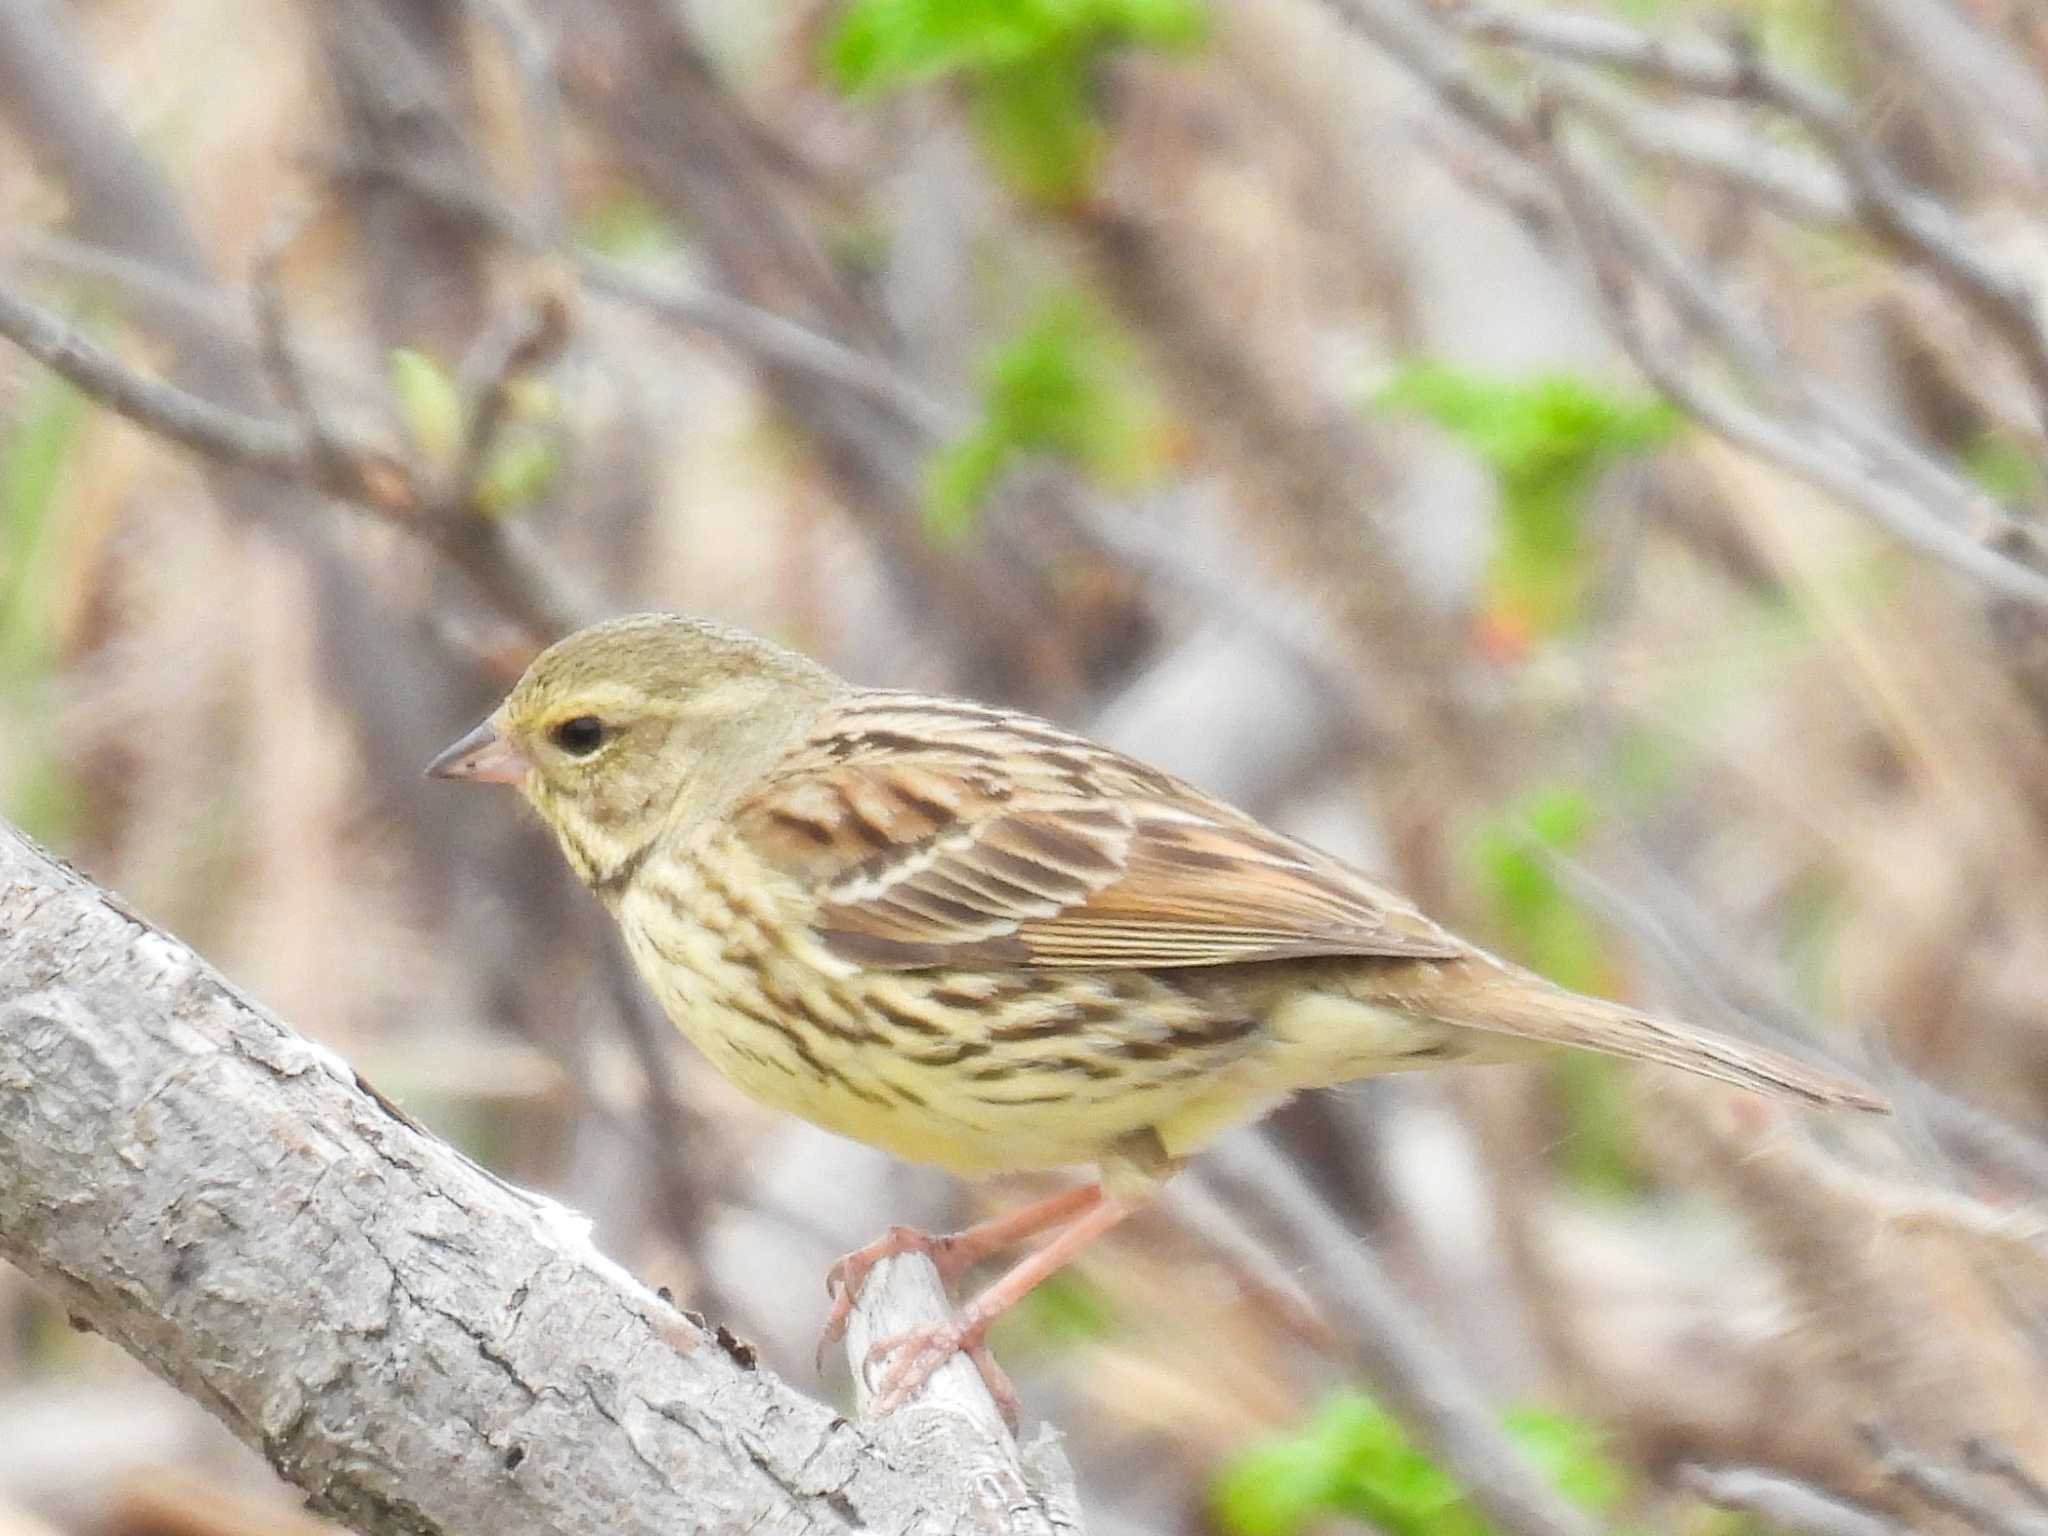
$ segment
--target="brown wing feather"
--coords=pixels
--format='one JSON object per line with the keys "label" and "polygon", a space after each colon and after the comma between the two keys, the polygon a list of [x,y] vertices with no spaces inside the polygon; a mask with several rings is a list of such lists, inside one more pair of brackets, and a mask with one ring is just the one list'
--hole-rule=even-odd
{"label": "brown wing feather", "polygon": [[1411,907],[1339,860],[1279,835],[1177,779],[1029,717],[904,695],[869,693],[835,710],[780,772],[735,809],[735,824],[757,853],[806,882],[817,898],[816,928],[834,951],[866,965],[908,969],[963,964],[1095,969],[1199,966],[1314,955],[1450,958],[1466,951]]}

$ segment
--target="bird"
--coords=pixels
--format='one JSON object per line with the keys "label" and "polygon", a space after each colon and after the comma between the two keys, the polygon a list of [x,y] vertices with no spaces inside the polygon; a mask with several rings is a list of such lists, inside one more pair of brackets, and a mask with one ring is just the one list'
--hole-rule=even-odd
{"label": "bird", "polygon": [[488,718],[432,760],[431,777],[515,786],[556,838],[571,870],[614,915],[638,973],[681,1033],[751,1098],[844,1136],[968,1177],[1093,1167],[1094,1179],[949,1235],[898,1227],[831,1266],[826,1340],[838,1335],[872,1266],[894,1253],[927,1252],[949,1282],[986,1258],[1045,1239],[950,1318],[875,1343],[876,1412],[892,1411],[956,1353],[970,1357],[1011,1414],[1016,1400],[985,1342],[991,1321],[1137,1209],[1206,1142],[1306,1090],[1418,1067],[1517,1060],[1564,1046],[1657,1064],[1813,1106],[1883,1111],[1883,1097],[1840,1071],[1557,986],[1460,938],[1350,863],[1279,832],[1171,774],[1034,716],[967,700],[855,686],[802,654],[738,629],[674,613],[640,613],[593,624],[542,650]]}

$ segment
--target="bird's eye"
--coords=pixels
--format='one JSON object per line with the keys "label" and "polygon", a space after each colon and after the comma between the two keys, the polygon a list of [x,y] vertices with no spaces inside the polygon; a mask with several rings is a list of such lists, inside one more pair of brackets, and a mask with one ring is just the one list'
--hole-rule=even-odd
{"label": "bird's eye", "polygon": [[607,732],[602,721],[595,716],[584,715],[563,720],[552,727],[550,737],[557,746],[572,756],[583,757],[595,751],[604,742]]}

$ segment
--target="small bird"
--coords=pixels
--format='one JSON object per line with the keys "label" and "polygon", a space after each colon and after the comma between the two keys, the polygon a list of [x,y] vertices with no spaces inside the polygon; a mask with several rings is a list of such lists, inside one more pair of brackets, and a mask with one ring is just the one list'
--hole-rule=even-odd
{"label": "small bird", "polygon": [[897,1406],[954,1353],[967,1352],[1008,1407],[1008,1386],[983,1344],[990,1321],[1134,1210],[1203,1143],[1305,1089],[1411,1068],[1517,1059],[1560,1045],[1642,1060],[1811,1104],[1881,1110],[1885,1101],[1854,1081],[1769,1050],[1566,991],[1451,935],[1390,889],[1162,771],[1031,716],[960,700],[854,687],[805,657],[741,631],[675,615],[644,613],[582,629],[541,653],[487,721],[433,760],[434,777],[516,785],[555,834],[572,869],[615,915],[638,970],[676,1026],[736,1085],[761,1102],[904,1157],[970,1176],[1094,1165],[1096,1180],[945,1237],[899,1227],[833,1266],[827,1339],[837,1335],[871,1266],[896,1252],[927,1251],[950,1279],[984,1257],[1056,1233],[948,1321],[878,1343],[879,1411]]}

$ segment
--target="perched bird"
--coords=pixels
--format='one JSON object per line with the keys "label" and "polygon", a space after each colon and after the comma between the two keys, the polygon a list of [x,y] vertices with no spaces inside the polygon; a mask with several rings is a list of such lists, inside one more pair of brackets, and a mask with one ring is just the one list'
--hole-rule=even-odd
{"label": "perched bird", "polygon": [[1509,1060],[1561,1045],[1647,1061],[1817,1105],[1884,1108],[1859,1084],[1775,1052],[1562,990],[1459,939],[1347,863],[1275,832],[1173,776],[1030,716],[958,700],[854,687],[802,656],[730,627],[652,613],[593,625],[542,652],[488,720],[433,761],[433,776],[516,785],[556,835],[572,868],[616,916],[638,969],[678,1028],[730,1079],[756,1099],[849,1137],[968,1176],[1094,1164],[1098,1180],[944,1238],[900,1228],[833,1266],[832,1336],[874,1262],[919,1247],[950,1273],[1045,1230],[1058,1233],[944,1324],[882,1342],[885,1411],[963,1349],[1003,1388],[982,1341],[991,1320],[1131,1211],[1205,1141],[1306,1089],[1419,1066]]}

